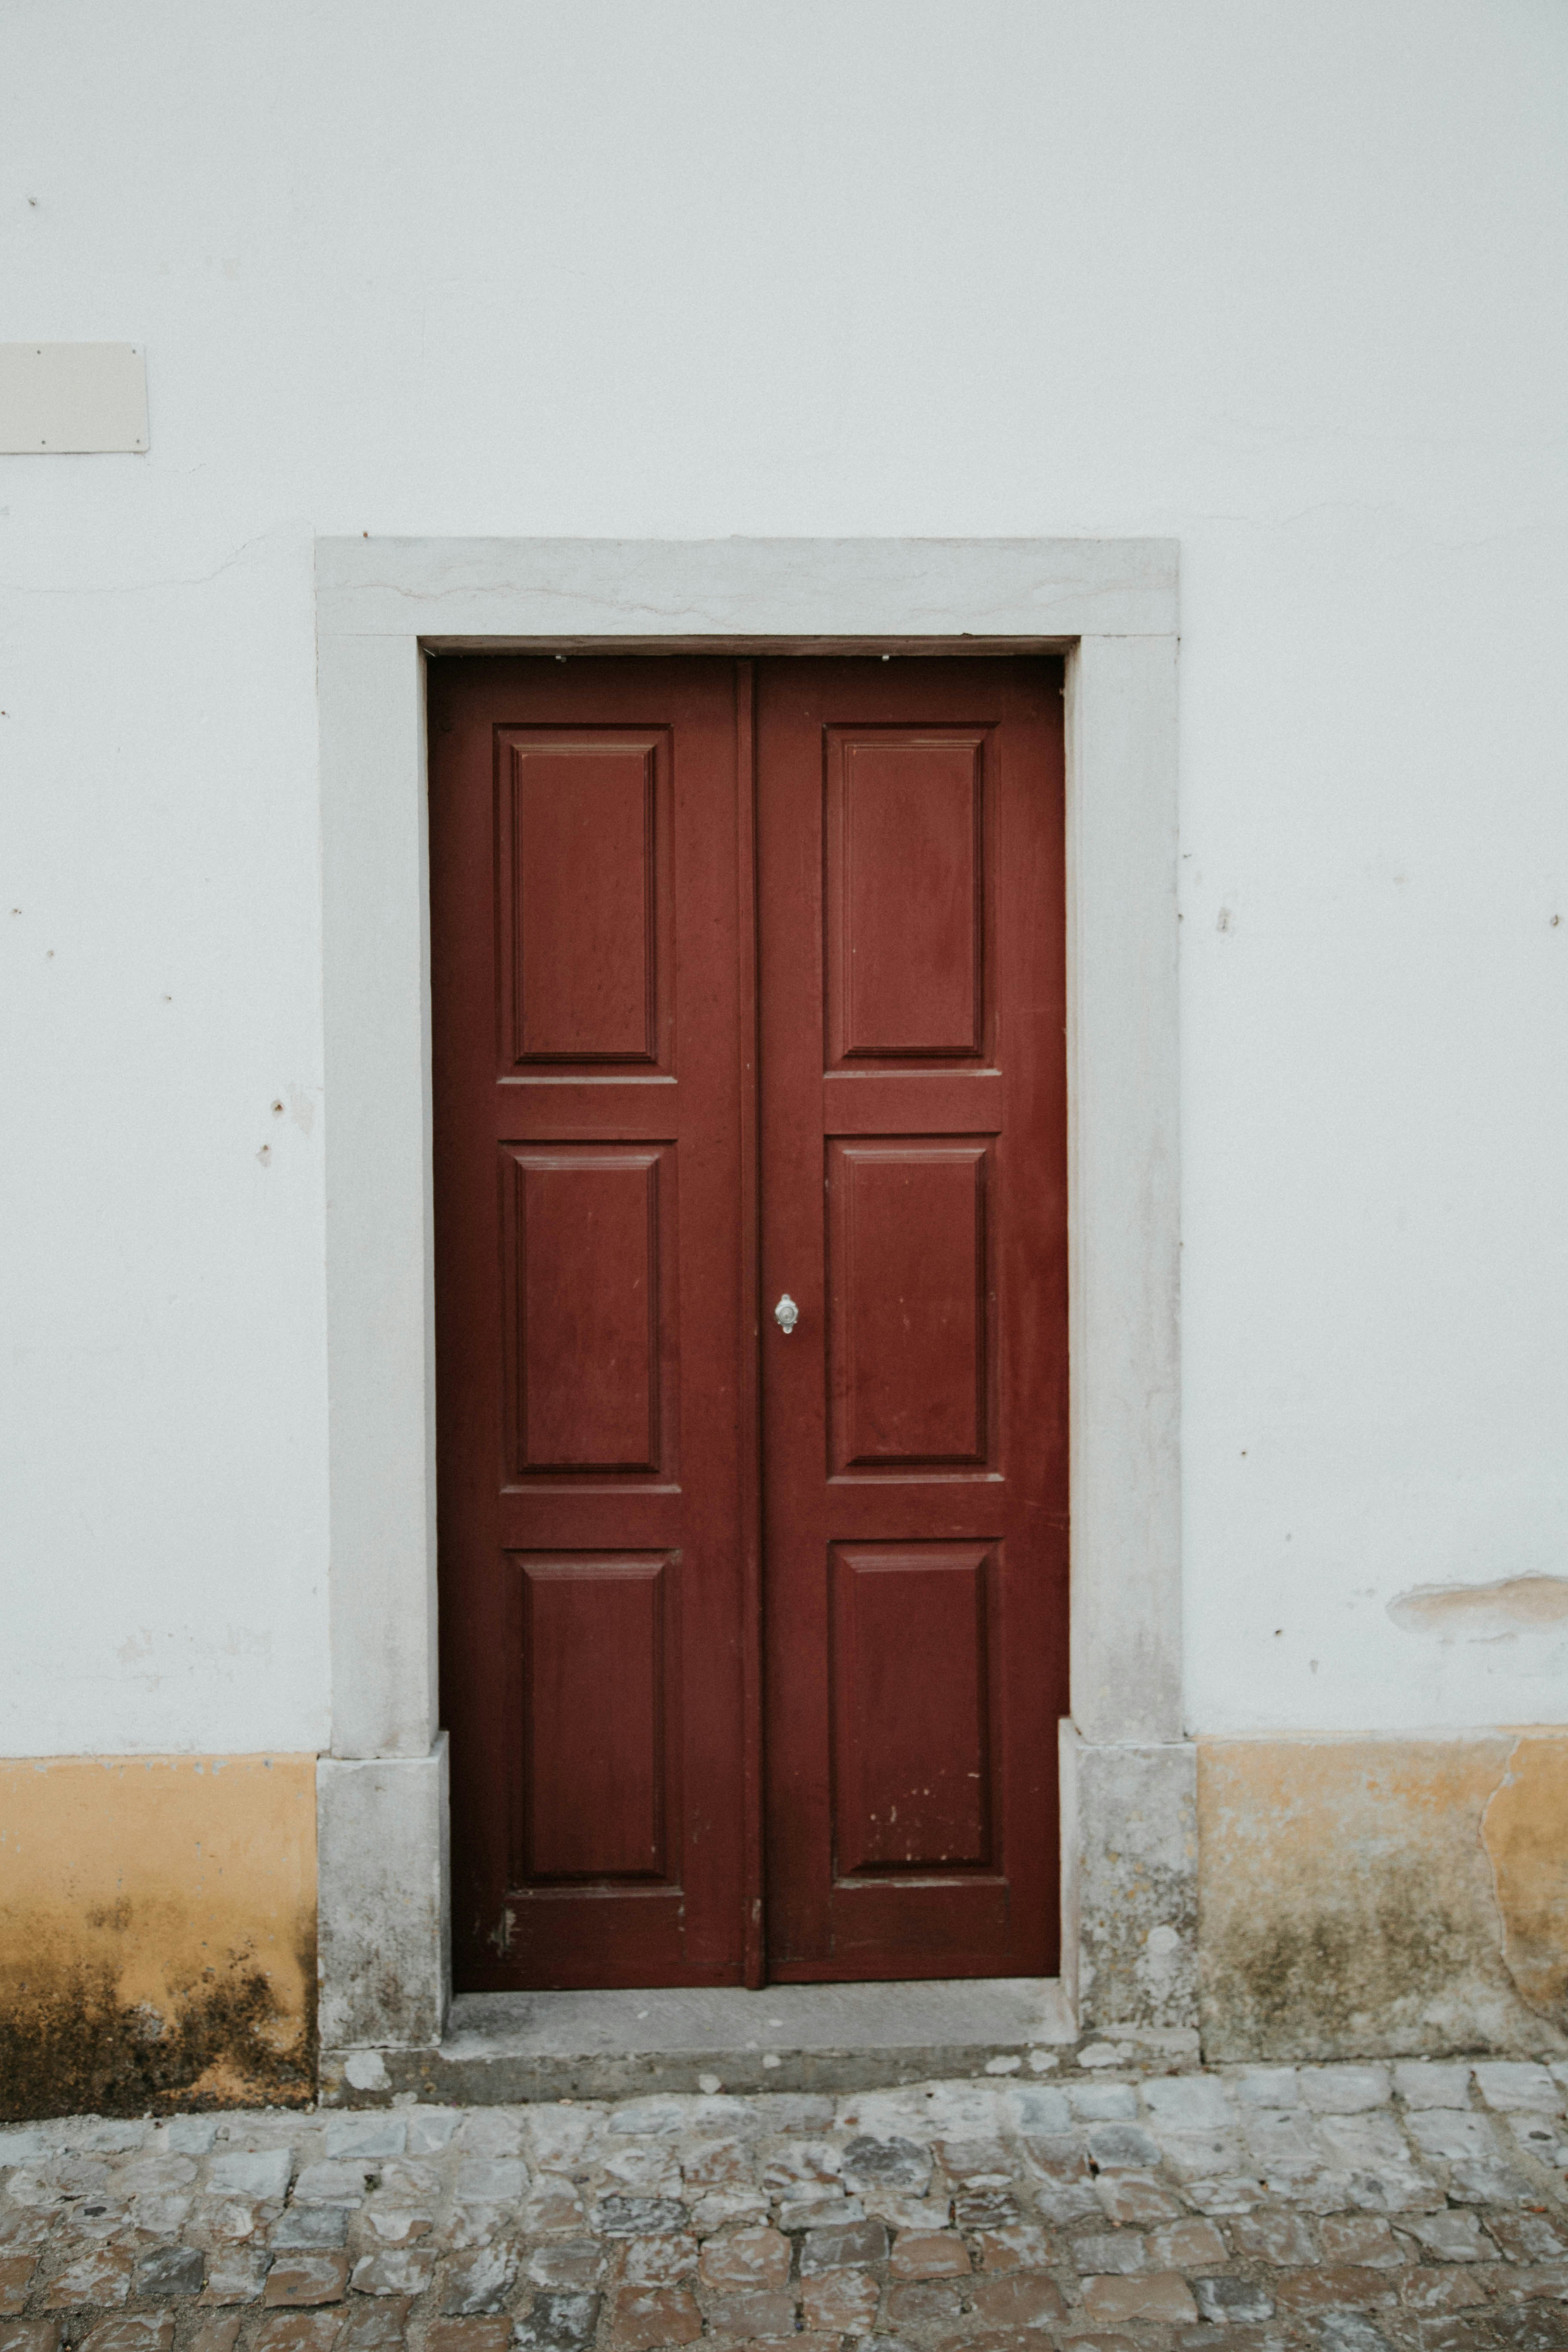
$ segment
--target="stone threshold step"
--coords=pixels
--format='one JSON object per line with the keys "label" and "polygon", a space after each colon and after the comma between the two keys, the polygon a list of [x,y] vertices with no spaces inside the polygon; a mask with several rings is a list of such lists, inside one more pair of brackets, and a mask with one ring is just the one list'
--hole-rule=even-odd
{"label": "stone threshold step", "polygon": [[1073,2064],[1079,2035],[1056,1979],[993,1979],[822,1985],[776,1985],[757,1992],[733,1988],[460,1995],[454,2000],[446,2037],[437,2049],[325,2051],[321,2062],[321,2099],[331,2105],[380,2105],[396,2098],[465,2105],[509,2104],[563,2098],[619,2099],[658,2092],[847,2092],[985,2074],[1029,2077]]}

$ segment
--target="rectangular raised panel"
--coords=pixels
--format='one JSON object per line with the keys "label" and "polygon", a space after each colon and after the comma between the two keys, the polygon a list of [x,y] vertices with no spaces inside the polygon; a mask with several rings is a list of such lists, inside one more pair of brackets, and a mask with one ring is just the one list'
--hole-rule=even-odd
{"label": "rectangular raised panel", "polygon": [[521,1800],[514,1840],[514,1881],[658,1878],[666,1875],[667,1779],[672,1736],[667,1685],[674,1659],[676,1560],[668,1555],[521,1556],[521,1718],[518,1735],[524,1749]]}
{"label": "rectangular raised panel", "polygon": [[830,1307],[830,1465],[834,1473],[861,1467],[977,1465],[987,1461],[990,1384],[986,1200],[989,1148],[985,1140],[900,1139],[829,1141],[827,1148],[827,1273]]}
{"label": "rectangular raised panel", "polygon": [[503,984],[510,980],[510,1002],[504,1009],[505,1057],[512,1066],[648,1062],[658,1058],[658,860],[656,850],[658,738],[584,730],[510,731],[502,739],[504,851],[498,868],[503,890]]}
{"label": "rectangular raised panel", "polygon": [[932,729],[827,731],[825,920],[828,1065],[879,1058],[978,1059],[986,1043],[984,731]]}
{"label": "rectangular raised panel", "polygon": [[665,1307],[661,1283],[664,1235],[672,1232],[673,1147],[563,1144],[506,1149],[502,1154],[503,1234],[509,1263],[504,1285],[509,1475],[652,1471],[660,1466]]}
{"label": "rectangular raised panel", "polygon": [[837,1545],[830,1553],[835,1866],[837,1875],[985,1866],[991,1859],[988,1592],[989,1550],[979,1545]]}

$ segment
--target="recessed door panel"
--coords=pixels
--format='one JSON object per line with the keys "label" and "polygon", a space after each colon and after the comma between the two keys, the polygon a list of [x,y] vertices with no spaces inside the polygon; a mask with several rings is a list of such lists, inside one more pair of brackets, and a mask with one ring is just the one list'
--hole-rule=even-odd
{"label": "recessed door panel", "polygon": [[514,1814],[513,1876],[518,1884],[576,1881],[655,1881],[668,1876],[668,1822],[679,1816],[679,1685],[672,1671],[678,1658],[677,1564],[666,1555],[524,1555],[512,1559],[519,1580],[521,1780]]}
{"label": "recessed door panel", "polygon": [[826,930],[829,1066],[879,1059],[979,1060],[986,1043],[985,731],[962,728],[830,729],[826,729]]}
{"label": "recessed door panel", "polygon": [[869,1141],[834,1139],[827,1144],[827,1265],[831,1300],[831,1421],[834,1472],[920,1466],[931,1469],[977,1465],[986,1460],[989,1384],[986,1146],[984,1142],[911,1138]]}
{"label": "recessed door panel", "polygon": [[988,1550],[984,1546],[835,1545],[831,1557],[835,1874],[945,1873],[991,1863],[992,1735],[987,1611]]}
{"label": "recessed door panel", "polygon": [[670,1472],[675,1366],[675,1147],[563,1144],[505,1150],[502,1161],[509,1454],[510,1475]]}
{"label": "recessed door panel", "polygon": [[668,826],[668,737],[593,727],[505,730],[498,764],[498,889],[502,946],[503,1060],[514,1067],[570,1064],[651,1063],[660,1057],[661,997],[670,986],[660,935],[668,880],[665,836]]}

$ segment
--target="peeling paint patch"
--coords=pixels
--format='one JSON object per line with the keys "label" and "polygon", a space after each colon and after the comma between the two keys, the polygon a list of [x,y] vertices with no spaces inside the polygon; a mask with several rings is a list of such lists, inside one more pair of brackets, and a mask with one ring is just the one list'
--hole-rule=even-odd
{"label": "peeling paint patch", "polygon": [[1568,1578],[1531,1573],[1479,1585],[1458,1584],[1414,1587],[1390,1600],[1386,1612],[1395,1625],[1407,1632],[1472,1640],[1495,1640],[1534,1629],[1568,1625]]}
{"label": "peeling paint patch", "polygon": [[110,2114],[311,2098],[315,2066],[315,1758],[49,1758],[0,1762],[0,2118],[20,2119],[81,2110]]}
{"label": "peeling paint patch", "polygon": [[1200,1741],[1198,1755],[1200,2007],[1205,2059],[1326,2058],[1512,2048],[1557,2053],[1568,2046],[1568,2016],[1554,1990],[1568,1962],[1568,1921],[1563,1909],[1563,1828],[1568,1822],[1568,1735],[1493,1733],[1429,1740],[1349,1738]]}

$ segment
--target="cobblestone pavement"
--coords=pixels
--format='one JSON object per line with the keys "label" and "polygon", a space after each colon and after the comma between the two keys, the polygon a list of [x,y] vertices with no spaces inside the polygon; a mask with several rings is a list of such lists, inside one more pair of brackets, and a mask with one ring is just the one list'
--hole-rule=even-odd
{"label": "cobblestone pavement", "polygon": [[1568,2349],[1568,2066],[1520,2063],[1361,2064],[1135,2075],[1105,2051],[1106,2067],[1073,2076],[947,2082],[848,2095],[658,2096],[623,2103],[187,2116],[138,2123],[79,2119],[0,2132],[0,2352],[379,2352],[405,2343],[421,2352],[641,2352],[689,2344],[789,2346],[796,2352],[951,2347],[971,2352],[1036,2352],[1072,2343],[1100,2352],[1505,2352]]}

